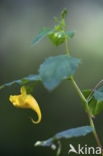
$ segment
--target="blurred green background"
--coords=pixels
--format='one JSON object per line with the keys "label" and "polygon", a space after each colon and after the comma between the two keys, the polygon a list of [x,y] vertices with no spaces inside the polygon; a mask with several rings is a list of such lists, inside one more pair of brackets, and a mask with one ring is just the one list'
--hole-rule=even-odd
{"label": "blurred green background", "polygon": [[[76,36],[69,42],[71,54],[75,57],[82,58],[82,63],[79,68],[75,75],[76,80],[81,89],[93,88],[97,82],[103,78],[103,0],[51,0],[53,1],[46,0],[0,0],[0,84],[14,80],[28,75],[33,73],[37,74],[38,69],[40,64],[49,56],[53,56],[65,53],[64,44],[58,48],[54,47],[47,39],[42,40],[39,44],[32,48],[32,40],[34,37],[40,30],[43,26],[52,27],[54,23],[53,18],[55,16],[59,17],[60,13],[63,8],[67,8],[68,12],[67,21],[67,29],[76,31]],[[79,97],[71,83],[67,81],[65,81],[58,87],[52,92],[48,92],[43,86],[42,84],[36,86],[33,95],[37,100],[41,108],[43,116],[42,121],[39,125],[34,125],[30,122],[29,117],[31,116],[35,119],[35,113],[29,110],[15,109],[9,101],[9,95],[19,93],[19,86],[15,86],[11,88],[6,88],[0,91],[0,155],[3,156],[7,155],[14,156],[35,156],[43,156],[41,155],[50,156],[55,156],[55,152],[50,149],[46,148],[34,148],[34,143],[38,140],[44,140],[58,132],[66,129],[73,128],[80,126],[88,125],[88,119],[86,114],[82,107],[81,101]],[[92,134],[91,134],[86,137],[75,138],[67,141],[63,141],[63,145],[62,156],[67,156],[70,143],[77,147],[77,144],[92,146],[97,146]],[[95,124],[103,145],[103,113],[102,113],[96,117]]]}

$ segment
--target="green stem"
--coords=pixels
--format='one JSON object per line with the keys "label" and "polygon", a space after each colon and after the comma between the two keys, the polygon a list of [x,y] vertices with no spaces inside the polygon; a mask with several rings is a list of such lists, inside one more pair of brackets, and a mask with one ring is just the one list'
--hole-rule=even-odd
{"label": "green stem", "polygon": [[68,41],[66,36],[65,38],[66,46],[66,50],[67,54],[70,54],[68,46]]}
{"label": "green stem", "polygon": [[[73,77],[74,76],[71,76],[71,80],[80,97],[85,104],[87,111],[88,116],[90,124],[93,129],[93,134],[99,147],[100,147],[102,152],[102,156],[103,156],[103,149],[100,141],[96,131],[92,117],[92,115],[89,108],[88,103],[88,102],[84,96],[80,89],[76,83]],[[67,54],[71,54],[69,52],[68,41],[66,35],[65,36],[66,50]],[[64,27],[64,31],[65,33],[65,29]]]}
{"label": "green stem", "polygon": [[64,33],[65,40],[66,46],[66,52],[69,56],[70,55],[68,43],[68,40],[65,32],[66,28],[65,25],[63,29]]}
{"label": "green stem", "polygon": [[92,117],[88,104],[88,102],[82,93],[80,89],[76,83],[73,77],[71,77],[71,80],[80,97],[85,104],[88,115],[89,120],[90,124],[93,129],[93,134],[99,147],[101,148],[102,152],[102,156],[103,156],[103,149],[98,136],[94,125]]}

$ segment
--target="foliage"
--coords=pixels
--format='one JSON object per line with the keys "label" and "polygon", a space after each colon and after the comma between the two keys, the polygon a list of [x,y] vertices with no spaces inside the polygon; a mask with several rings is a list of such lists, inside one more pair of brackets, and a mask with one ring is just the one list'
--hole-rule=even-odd
{"label": "foliage", "polygon": [[[44,141],[37,141],[35,144],[35,146],[41,146],[45,147],[45,146],[53,148],[51,147],[57,147],[58,142],[60,145],[61,145],[61,139],[69,139],[75,137],[85,136],[93,131],[94,130],[90,127],[92,126],[84,126],[82,127],[74,128],[60,132],[56,134],[52,137]],[[58,145],[57,154],[58,155],[60,155],[61,151],[61,146],[59,146]]]}
{"label": "foliage", "polygon": [[48,90],[52,90],[53,89],[60,84],[61,81],[68,78],[75,73],[75,72],[77,68],[79,63],[80,63],[80,59],[74,58],[70,56],[66,55],[58,55],[60,56],[50,57],[49,58],[45,60],[43,64],[41,64],[39,71],[40,77],[44,85]]}
{"label": "foliage", "polygon": [[[102,87],[97,90],[95,90],[93,94],[90,98],[89,100],[88,98],[89,94],[90,96],[91,90],[84,90],[82,91],[86,99],[87,97],[88,101],[88,104],[91,112],[93,116],[94,116],[98,114],[102,111],[103,111],[103,87]],[[85,108],[85,104],[83,102],[83,104]]]}
{"label": "foliage", "polygon": [[9,87],[15,84],[21,85],[25,85],[29,83],[33,83],[36,82],[41,81],[40,76],[38,75],[29,75],[29,76],[22,78],[21,79],[12,81],[13,82],[6,83],[0,86],[0,89],[2,89],[6,87]]}
{"label": "foliage", "polygon": [[41,29],[41,30],[35,38],[33,39],[32,44],[33,45],[35,45],[41,41],[39,40],[41,40],[46,36],[54,30],[50,29],[49,29],[45,27],[46,28]]}
{"label": "foliage", "polygon": [[82,127],[74,128],[60,132],[56,134],[52,137],[47,140],[43,141],[39,141],[38,143],[38,140],[35,144],[35,146],[50,146],[55,143],[53,142],[56,141],[57,141],[61,139],[69,139],[74,137],[78,137],[87,135],[87,134],[92,132],[94,130],[90,127],[92,126],[84,126]]}
{"label": "foliage", "polygon": [[[57,141],[59,145],[57,152],[57,155],[59,155],[61,151],[61,144],[60,139],[64,139],[62,138],[69,139],[75,137],[84,136],[91,132],[93,132],[93,134],[99,147],[102,148],[100,141],[94,126],[93,117],[94,116],[100,113],[103,109],[103,87],[102,87],[98,89],[96,88],[92,90],[88,89],[83,90],[81,91],[74,79],[74,74],[80,62],[80,58],[75,58],[71,56],[69,51],[68,44],[68,39],[70,39],[74,37],[75,32],[73,31],[66,31],[66,26],[65,19],[67,14],[67,10],[65,9],[64,9],[61,14],[61,18],[59,20],[56,16],[54,19],[56,23],[56,25],[52,28],[46,28],[46,27],[42,29],[41,30],[33,40],[32,43],[33,46],[40,42],[43,38],[48,37],[51,42],[56,46],[61,46],[64,42],[66,45],[66,55],[52,56],[48,58],[41,64],[37,75],[30,75],[21,79],[10,82],[0,86],[0,90],[7,86],[9,87],[16,83],[19,85],[24,86],[27,91],[32,91],[36,84],[40,82],[43,83],[44,87],[48,89],[50,91],[56,88],[64,80],[71,80],[81,99],[84,107],[88,116],[90,122],[90,126],[79,127],[77,128],[71,129],[58,133],[52,137],[47,140],[43,141],[37,141],[35,145],[36,146],[50,146],[54,145],[54,142]],[[27,101],[29,97],[29,106],[32,106],[32,99],[34,100],[31,95],[27,94],[24,97],[24,92],[23,94],[15,96],[16,95],[12,96],[12,104],[17,105],[19,99],[19,106],[23,108],[22,103],[24,104],[25,108],[28,108],[28,103],[24,101]],[[36,108],[33,108],[35,111],[37,107],[35,106]],[[22,95],[22,100],[21,98]],[[103,156],[103,151],[102,154]]]}

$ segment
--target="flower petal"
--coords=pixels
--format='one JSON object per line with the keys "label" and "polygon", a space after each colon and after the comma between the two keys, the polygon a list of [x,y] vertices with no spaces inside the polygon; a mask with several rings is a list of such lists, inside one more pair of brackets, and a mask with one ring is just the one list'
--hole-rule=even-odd
{"label": "flower petal", "polygon": [[25,87],[23,86],[22,85],[20,92],[21,90],[21,94],[20,95],[16,95],[12,96],[12,94],[9,99],[12,104],[16,107],[21,108],[27,108],[31,109],[37,113],[38,117],[37,121],[35,121],[32,119],[31,119],[33,123],[38,124],[41,120],[41,111],[39,106],[37,102],[32,95],[27,94],[26,91]]}

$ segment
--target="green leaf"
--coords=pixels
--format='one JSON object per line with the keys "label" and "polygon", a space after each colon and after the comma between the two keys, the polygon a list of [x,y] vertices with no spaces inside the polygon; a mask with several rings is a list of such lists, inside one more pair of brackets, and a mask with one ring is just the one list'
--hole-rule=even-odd
{"label": "green leaf", "polygon": [[[103,103],[100,93],[101,95],[103,91],[101,88],[100,90],[96,90],[90,99],[88,103],[90,110],[92,115],[94,116],[100,113],[103,109]],[[91,92],[91,90],[83,90],[82,92],[87,100],[88,97]],[[84,102],[83,103],[83,104],[86,109]]]}
{"label": "green leaf", "polygon": [[93,130],[91,126],[84,126],[82,127],[74,128],[67,130],[66,130],[62,132],[58,133],[52,137],[44,141],[37,141],[35,144],[35,146],[50,146],[54,144],[54,140],[55,141],[62,139],[68,139],[76,137],[85,136],[89,133],[93,132]]}
{"label": "green leaf", "polygon": [[54,30],[60,32],[62,31],[62,29],[60,25],[55,25]]}
{"label": "green leaf", "polygon": [[64,19],[66,17],[67,13],[67,9],[64,9],[61,14],[62,19]]}
{"label": "green leaf", "polygon": [[[96,111],[95,110],[97,102],[93,96],[92,95],[91,100],[90,99],[88,103],[90,110],[91,113],[94,117],[96,115]],[[88,96],[90,95],[91,91],[92,90],[83,90],[82,92],[86,99],[88,100]],[[85,109],[87,113],[86,107],[84,102],[82,102],[85,108]]]}
{"label": "green leaf", "polygon": [[96,113],[99,114],[102,110],[103,112],[103,87],[100,88],[94,92],[93,96],[94,96],[97,101],[96,109]]}
{"label": "green leaf", "polygon": [[49,37],[49,38],[52,43],[56,46],[58,46],[64,43],[65,41],[64,33],[62,32],[53,32],[47,36]]}
{"label": "green leaf", "polygon": [[33,40],[32,43],[33,46],[37,44],[37,42],[38,44],[40,40],[41,40],[50,33],[53,32],[53,29],[43,28],[37,35]]}
{"label": "green leaf", "polygon": [[95,111],[95,113],[96,115],[103,111],[103,102],[101,101],[99,101],[97,100]]}
{"label": "green leaf", "polygon": [[[90,110],[91,114],[94,116],[95,115],[95,111],[96,103],[97,102],[93,96],[90,101],[88,103]],[[82,92],[86,99],[88,99],[88,97],[91,92],[91,90],[82,90]],[[86,107],[84,102],[82,102],[85,108],[85,109],[87,113]]]}
{"label": "green leaf", "polygon": [[42,81],[45,87],[49,90],[51,90],[58,86],[62,81],[63,80],[68,78],[74,74],[77,68],[79,63],[80,63],[80,59],[71,57],[72,56],[64,55],[60,55],[58,56],[50,57],[45,60],[43,64],[40,65],[39,73]]}
{"label": "green leaf", "polygon": [[54,21],[58,23],[60,23],[59,19],[56,17],[54,17]]}
{"label": "green leaf", "polygon": [[73,38],[75,34],[75,32],[73,31],[69,32],[66,32],[66,36],[69,38]]}
{"label": "green leaf", "polygon": [[99,88],[99,89],[95,91],[93,95],[94,95],[95,99],[103,102],[103,87]]}
{"label": "green leaf", "polygon": [[0,89],[2,89],[6,87],[9,87],[15,84],[24,85],[31,82],[36,82],[41,80],[39,75],[30,75],[21,79],[12,81],[13,82],[6,83],[0,86]]}

